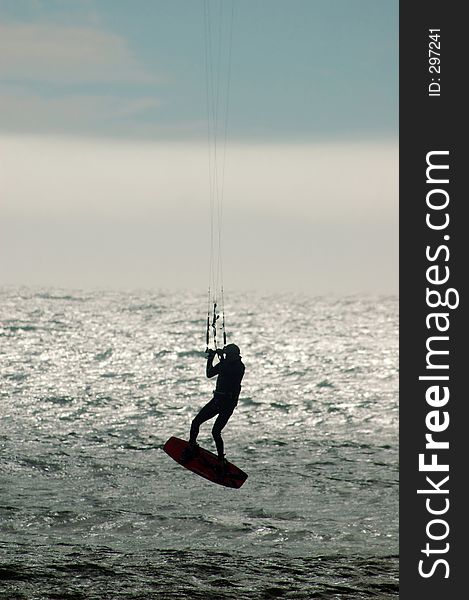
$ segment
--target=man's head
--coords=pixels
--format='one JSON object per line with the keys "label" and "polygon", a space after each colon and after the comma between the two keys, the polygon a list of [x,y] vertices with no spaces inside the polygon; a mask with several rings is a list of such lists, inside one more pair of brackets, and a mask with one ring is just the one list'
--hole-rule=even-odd
{"label": "man's head", "polygon": [[236,360],[242,357],[240,355],[240,350],[238,346],[235,344],[228,344],[223,348],[223,352],[226,356],[227,361],[228,360]]}

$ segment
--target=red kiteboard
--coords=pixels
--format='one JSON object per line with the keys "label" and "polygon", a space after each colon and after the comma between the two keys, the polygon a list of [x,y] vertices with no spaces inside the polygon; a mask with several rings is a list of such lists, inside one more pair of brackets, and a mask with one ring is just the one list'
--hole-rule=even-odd
{"label": "red kiteboard", "polygon": [[215,483],[232,488],[238,488],[242,486],[248,476],[247,474],[233,464],[227,461],[223,469],[218,458],[215,454],[214,454],[200,447],[194,456],[188,449],[190,444],[186,441],[175,437],[170,437],[163,447],[163,450],[172,458],[187,469]]}

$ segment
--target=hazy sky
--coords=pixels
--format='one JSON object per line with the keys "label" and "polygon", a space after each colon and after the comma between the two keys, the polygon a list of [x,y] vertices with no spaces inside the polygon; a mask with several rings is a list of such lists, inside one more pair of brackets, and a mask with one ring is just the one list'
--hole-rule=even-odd
{"label": "hazy sky", "polygon": [[[0,0],[0,284],[204,289],[208,282],[210,211],[207,131],[204,0]],[[398,0],[234,0],[233,40],[223,204],[224,289],[305,290],[320,294],[330,292],[398,292]],[[214,30],[213,46],[221,49],[220,82],[226,78],[231,1],[224,0],[221,45]],[[209,9],[218,16],[220,2],[211,0]]]}

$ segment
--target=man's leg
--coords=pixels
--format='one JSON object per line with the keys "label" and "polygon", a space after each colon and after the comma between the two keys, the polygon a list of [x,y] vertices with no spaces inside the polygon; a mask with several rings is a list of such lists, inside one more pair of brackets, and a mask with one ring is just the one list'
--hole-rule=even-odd
{"label": "man's leg", "polygon": [[195,417],[191,423],[189,444],[196,445],[196,440],[199,433],[199,429],[201,424],[206,421],[214,417],[219,412],[219,408],[218,401],[214,398],[204,406]]}
{"label": "man's leg", "polygon": [[223,461],[224,455],[224,443],[221,434],[221,432],[226,425],[233,412],[235,407],[234,406],[220,410],[219,415],[215,421],[212,430],[212,435],[215,441],[217,449],[218,458]]}

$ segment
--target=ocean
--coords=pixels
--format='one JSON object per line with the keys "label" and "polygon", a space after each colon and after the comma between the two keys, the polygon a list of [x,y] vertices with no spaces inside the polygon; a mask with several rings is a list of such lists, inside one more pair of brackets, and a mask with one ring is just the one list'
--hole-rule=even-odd
{"label": "ocean", "polygon": [[[214,382],[205,377],[206,297],[202,294],[167,291],[90,291],[9,287],[0,290],[0,598],[8,600],[229,599],[385,599],[398,597],[398,298],[394,296],[315,297],[304,294],[225,293],[227,341],[238,344],[247,370],[238,406],[223,433],[227,458],[249,474],[246,483],[238,490],[218,486],[182,468],[161,450],[169,436],[187,438],[192,417],[211,398]],[[202,425],[198,443],[214,452],[210,421]]]}

